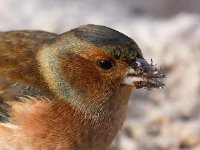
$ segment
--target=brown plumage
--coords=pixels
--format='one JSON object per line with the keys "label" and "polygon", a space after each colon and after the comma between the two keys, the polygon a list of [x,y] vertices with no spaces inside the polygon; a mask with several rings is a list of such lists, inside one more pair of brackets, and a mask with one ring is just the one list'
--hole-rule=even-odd
{"label": "brown plumage", "polygon": [[163,83],[159,79],[164,77],[161,71],[146,62],[143,57],[140,49],[134,41],[121,33],[107,27],[95,25],[85,25],[60,35],[41,31],[22,31],[0,32],[0,113],[0,149],[25,149],[36,150],[45,149],[49,150],[53,149],[62,150],[102,150],[107,148],[121,127],[126,116],[127,104],[129,96],[133,87],[139,88],[144,87],[148,88],[155,87],[162,87]]}

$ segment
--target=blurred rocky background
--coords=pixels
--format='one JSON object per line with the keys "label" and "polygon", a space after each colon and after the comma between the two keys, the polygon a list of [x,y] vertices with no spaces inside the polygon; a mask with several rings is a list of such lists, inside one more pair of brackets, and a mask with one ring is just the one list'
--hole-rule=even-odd
{"label": "blurred rocky background", "polygon": [[127,119],[122,130],[111,146],[109,150],[200,150],[200,8],[200,0],[83,0],[4,0],[0,0],[0,30],[27,29],[35,29],[44,30],[52,32],[61,33],[82,24],[99,24],[111,27],[120,31],[133,38],[140,46],[145,56],[148,60],[153,59],[154,63],[161,67],[166,72],[167,76],[165,81],[166,85],[165,89],[147,91],[143,89],[134,91],[130,99]]}

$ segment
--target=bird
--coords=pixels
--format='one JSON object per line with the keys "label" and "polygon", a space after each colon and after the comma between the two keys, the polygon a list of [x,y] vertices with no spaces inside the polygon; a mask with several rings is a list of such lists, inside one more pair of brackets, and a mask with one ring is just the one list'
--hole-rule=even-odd
{"label": "bird", "polygon": [[43,31],[29,30],[20,30],[0,32],[0,149],[19,150],[106,150],[109,146],[121,128],[126,117],[129,96],[132,90],[142,88],[147,88],[147,89],[164,87],[163,79],[165,75],[162,70],[157,68],[153,63],[148,63],[143,56],[142,51],[134,40],[122,33],[111,28],[102,25],[86,24],[70,30],[61,34],[57,34]]}

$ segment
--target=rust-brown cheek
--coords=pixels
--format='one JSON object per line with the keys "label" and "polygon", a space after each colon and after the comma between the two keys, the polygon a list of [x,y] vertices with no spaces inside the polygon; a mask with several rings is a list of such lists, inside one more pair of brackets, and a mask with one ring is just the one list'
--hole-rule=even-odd
{"label": "rust-brown cheek", "polygon": [[111,94],[111,81],[102,76],[99,69],[95,66],[96,64],[78,56],[74,57],[70,57],[60,56],[59,59],[61,66],[62,74],[64,78],[67,83],[73,90],[77,92],[77,94],[81,97],[83,101],[86,100],[86,101],[90,100],[90,102],[95,103],[101,103],[102,98]]}

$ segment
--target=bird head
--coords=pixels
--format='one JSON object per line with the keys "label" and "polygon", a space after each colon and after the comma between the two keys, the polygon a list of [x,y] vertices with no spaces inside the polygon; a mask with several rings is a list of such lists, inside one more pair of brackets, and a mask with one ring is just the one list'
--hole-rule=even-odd
{"label": "bird head", "polygon": [[[44,75],[44,79],[51,89],[59,99],[66,99],[76,106],[79,106],[84,109],[103,109],[107,103],[111,103],[112,99],[119,97],[123,98],[124,97],[128,98],[132,88],[148,88],[163,87],[164,85],[160,79],[164,78],[164,74],[151,63],[150,64],[144,59],[141,51],[136,42],[127,36],[115,30],[104,26],[94,25],[84,25],[57,36],[57,37],[48,41],[43,45],[38,53],[37,58],[39,63],[41,75]],[[127,89],[123,92],[121,92],[122,89]],[[117,101],[116,99],[113,103]]]}

